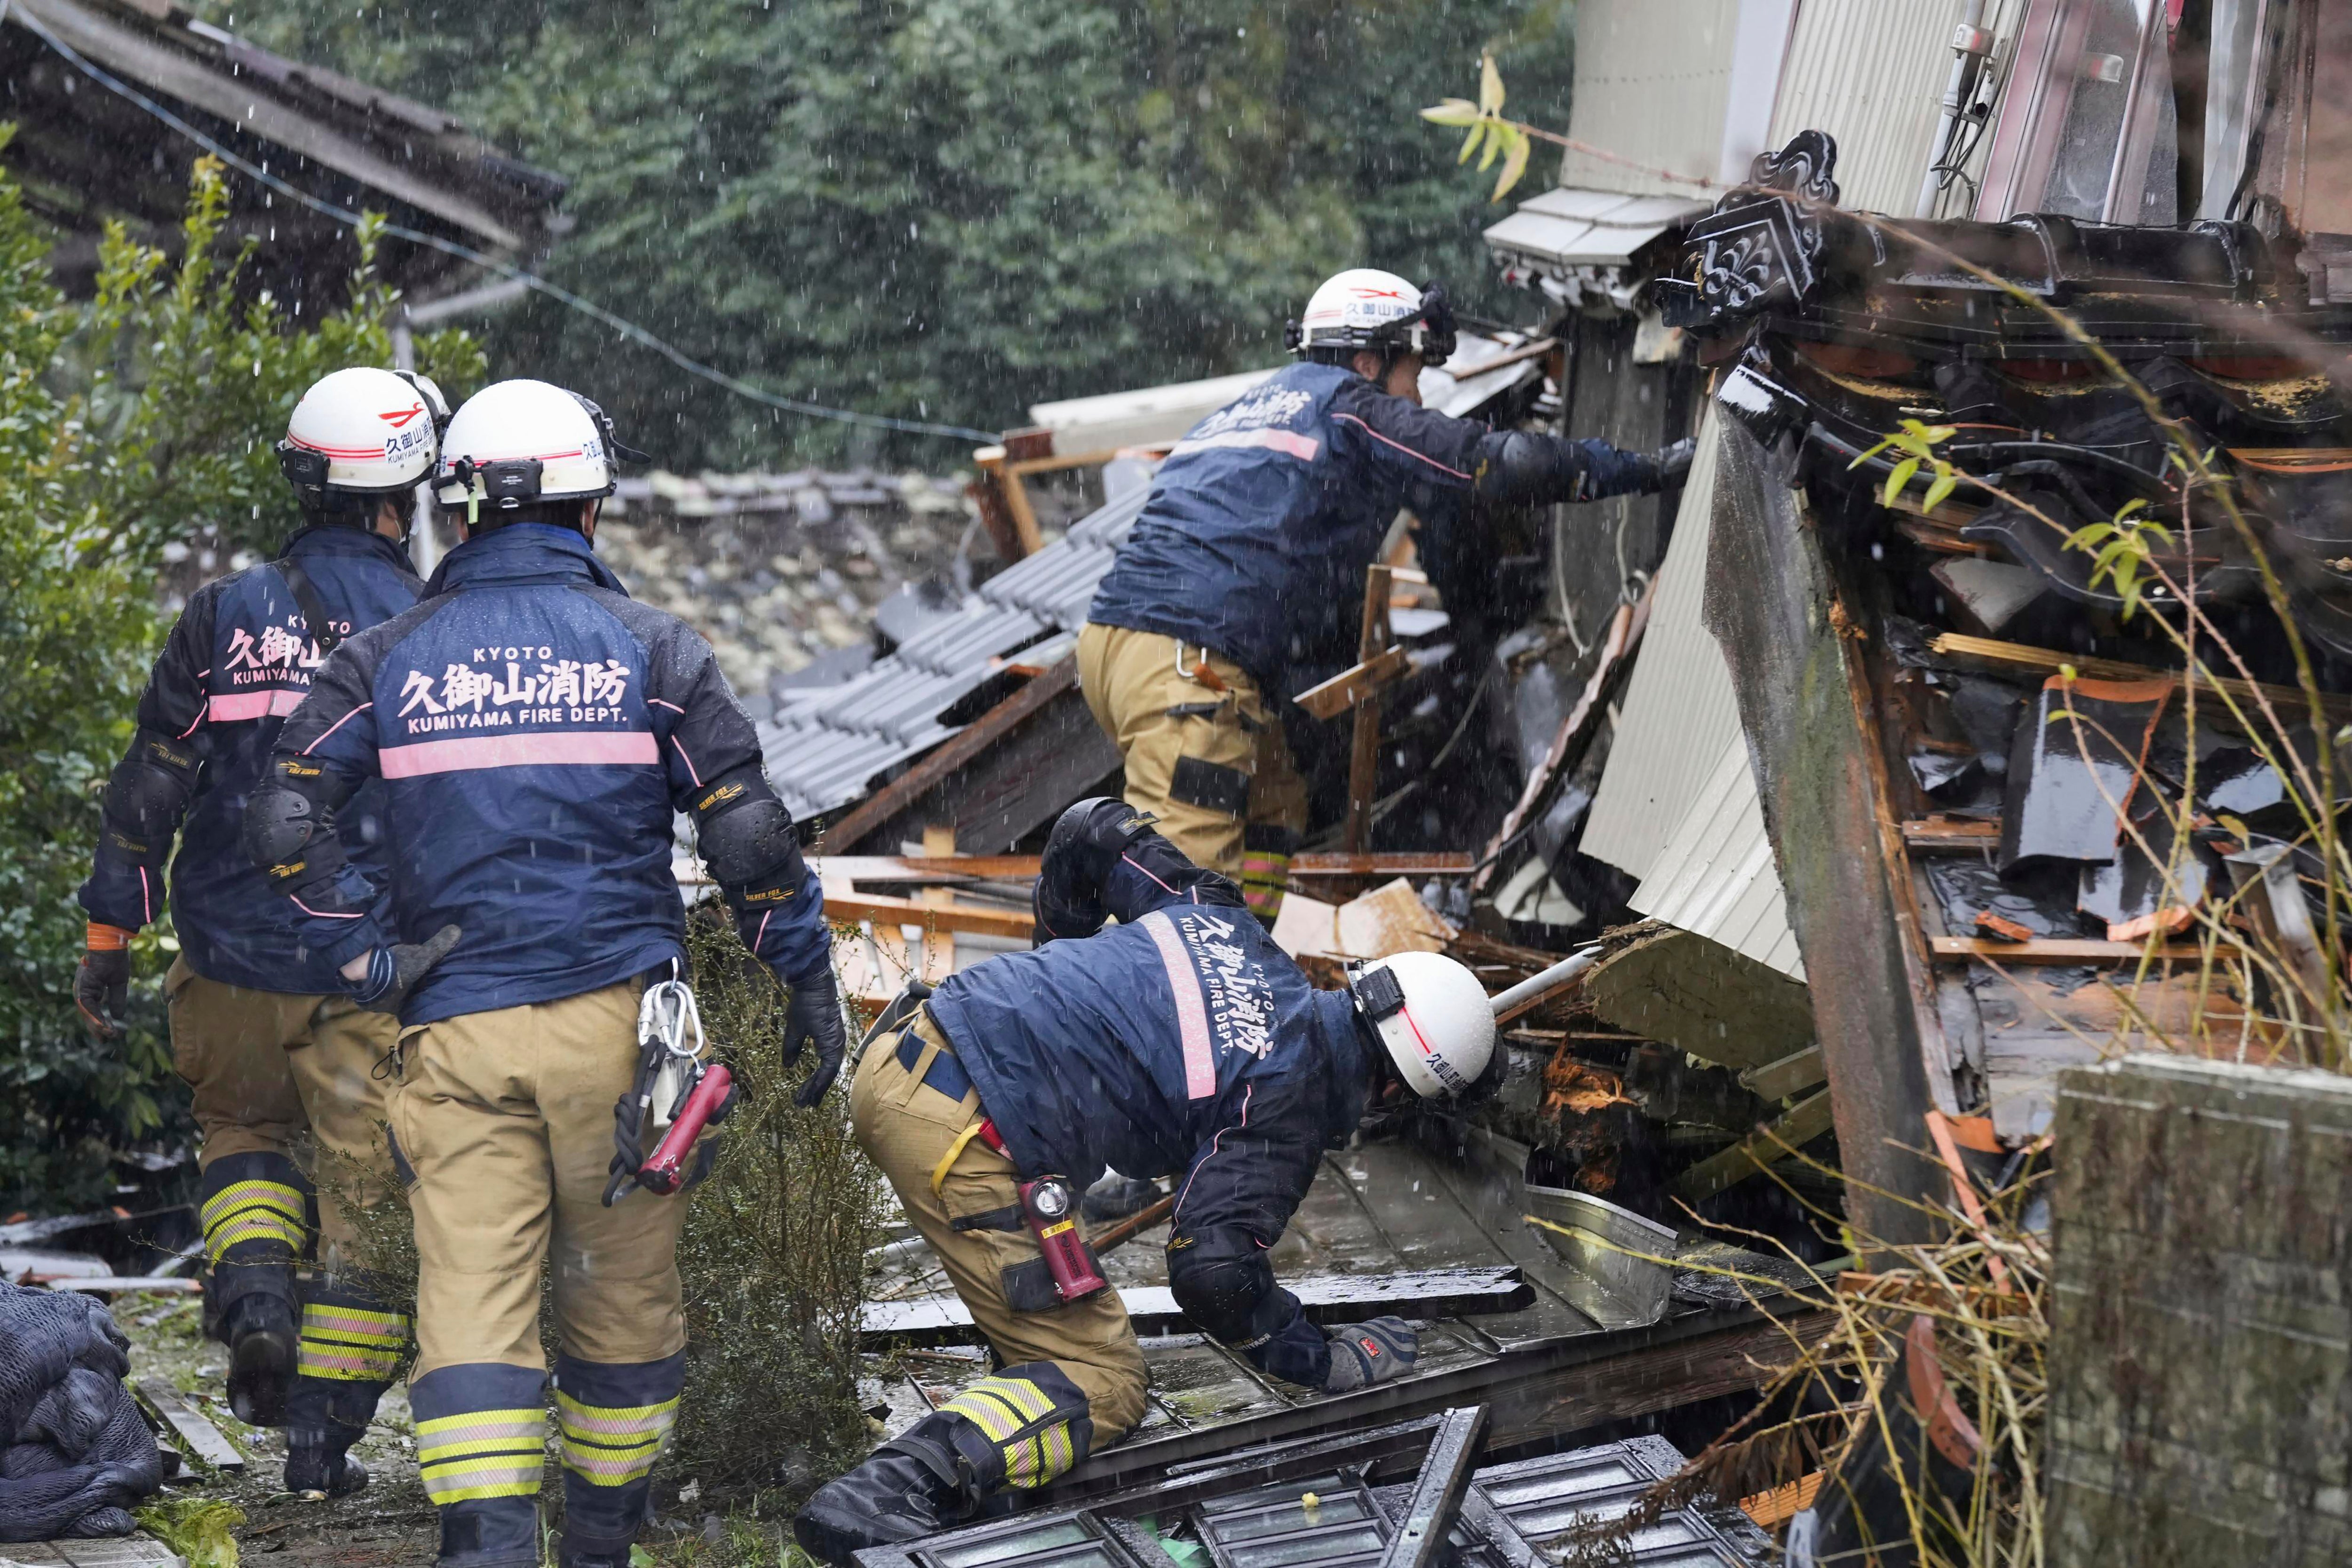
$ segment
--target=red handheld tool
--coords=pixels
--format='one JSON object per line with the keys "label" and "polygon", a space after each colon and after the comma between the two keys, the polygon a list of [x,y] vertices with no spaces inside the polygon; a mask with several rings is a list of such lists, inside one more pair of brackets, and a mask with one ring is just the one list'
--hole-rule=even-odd
{"label": "red handheld tool", "polygon": [[726,1103],[732,1086],[731,1071],[723,1064],[712,1064],[702,1071],[699,1082],[679,1107],[674,1121],[637,1174],[639,1184],[658,1196],[668,1196],[677,1191],[683,1179],[685,1166],[698,1134]]}

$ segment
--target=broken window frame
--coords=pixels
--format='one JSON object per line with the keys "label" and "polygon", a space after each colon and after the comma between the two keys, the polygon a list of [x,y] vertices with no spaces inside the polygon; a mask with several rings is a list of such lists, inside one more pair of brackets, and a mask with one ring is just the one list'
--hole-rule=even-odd
{"label": "broken window frame", "polygon": [[[2030,0],[2012,45],[2013,61],[1997,113],[1975,214],[1979,221],[2001,222],[2021,213],[2058,212],[2093,222],[2143,223],[2144,201],[2168,107],[2171,106],[2171,60],[2165,0]],[[2128,5],[2140,12],[2129,56],[2098,55],[2118,60],[2119,78],[2095,78],[2099,86],[2119,85],[2125,89],[2113,131],[2102,129],[2070,151],[2067,143],[2078,112],[2091,106],[2079,91],[2095,29],[2116,5]],[[2056,204],[2051,191],[2054,176],[2069,162],[2104,156],[2108,167],[2095,211],[2085,202]]]}
{"label": "broken window frame", "polygon": [[[862,1568],[1176,1568],[1159,1533],[1181,1520],[1214,1568],[1538,1568],[1553,1559],[1545,1551],[1576,1531],[1622,1517],[1650,1488],[1681,1471],[1684,1457],[1662,1437],[1641,1437],[1459,1473],[1474,1461],[1486,1408],[1473,1406],[1408,1422],[1265,1446],[1171,1469],[1160,1483],[1069,1507],[1029,1512],[857,1553]],[[1769,1561],[1769,1540],[1734,1507],[1695,1504],[1665,1511],[1633,1534],[1626,1562],[1643,1568],[1711,1568]],[[1218,1535],[1214,1522],[1274,1515],[1299,1510],[1297,1527]],[[1348,1520],[1307,1519],[1297,1500],[1307,1493],[1357,1515]],[[1433,1527],[1418,1541],[1399,1538],[1419,1498]],[[1460,1488],[1454,1505],[1427,1501],[1444,1492],[1448,1466]]]}

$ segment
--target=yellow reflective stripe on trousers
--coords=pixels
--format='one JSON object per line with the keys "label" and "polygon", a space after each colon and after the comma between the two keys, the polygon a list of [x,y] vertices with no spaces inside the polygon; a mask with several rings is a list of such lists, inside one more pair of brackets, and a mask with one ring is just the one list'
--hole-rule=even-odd
{"label": "yellow reflective stripe on trousers", "polygon": [[228,1248],[250,1240],[280,1240],[299,1251],[304,1241],[305,1202],[301,1191],[284,1184],[257,1178],[230,1184],[204,1203],[200,1216],[209,1255],[217,1263]]}
{"label": "yellow reflective stripe on trousers", "polygon": [[423,1480],[430,1500],[436,1506],[475,1499],[535,1495],[540,1489],[544,1461],[545,1413],[541,1408],[471,1412],[422,1422],[416,1427],[417,1454]]}
{"label": "yellow reflective stripe on trousers", "polygon": [[338,1381],[388,1381],[395,1373],[408,1336],[409,1321],[406,1315],[336,1304],[306,1303],[299,1343],[298,1372],[302,1375]]}
{"label": "yellow reflective stripe on trousers", "polygon": [[661,1454],[676,1423],[678,1399],[629,1407],[600,1406],[586,1404],[559,1391],[557,1400],[562,1460],[565,1468],[594,1485],[623,1486],[647,1474]]}
{"label": "yellow reflective stripe on trousers", "polygon": [[1075,1461],[1074,1445],[1066,1417],[1021,1437],[1014,1435],[1055,1413],[1055,1404],[1033,1380],[992,1376],[977,1382],[938,1407],[969,1418],[992,1441],[1001,1445],[1009,1485],[1024,1488],[1040,1487],[1070,1469]]}

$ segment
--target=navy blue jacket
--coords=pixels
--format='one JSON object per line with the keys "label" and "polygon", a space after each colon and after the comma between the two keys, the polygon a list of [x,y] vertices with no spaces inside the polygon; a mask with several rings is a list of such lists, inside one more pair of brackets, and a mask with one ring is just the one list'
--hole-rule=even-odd
{"label": "navy blue jacket", "polygon": [[[673,820],[708,783],[761,768],[760,744],[703,639],[677,617],[634,601],[575,531],[520,523],[480,534],[450,552],[415,608],[341,644],[281,736],[278,757],[319,767],[347,789],[381,778],[392,842],[388,924],[345,866],[288,887],[316,943],[340,962],[390,941],[422,942],[446,923],[461,926],[464,939],[410,991],[400,1011],[404,1025],[571,997],[626,979],[683,956],[684,908],[672,862]],[[782,903],[754,908],[740,920],[745,941],[789,983],[827,965],[830,946],[814,873]]]}
{"label": "navy blue jacket", "polygon": [[[220,983],[289,994],[325,994],[348,989],[331,960],[241,846],[246,797],[261,779],[281,728],[325,662],[289,588],[273,562],[206,582],[193,594],[169,635],[138,705],[136,737],[110,789],[106,826],[79,902],[91,919],[133,931],[160,916],[165,903],[163,870],[177,830],[180,852],[171,861],[169,902],[184,955],[195,973]],[[397,544],[368,530],[333,525],[304,529],[289,540],[286,555],[300,564],[340,635],[365,629],[413,607],[424,589]],[[383,883],[382,790],[371,789],[348,808],[354,864],[378,888]],[[149,749],[156,743],[194,766],[157,771]],[[142,795],[156,808],[144,814],[135,809]]]}
{"label": "navy blue jacket", "polygon": [[1360,1122],[1373,1061],[1349,994],[1318,990],[1245,907],[1231,882],[1194,867],[1157,834],[1147,834],[1099,879],[1100,907],[1120,924],[977,966],[943,980],[928,1003],[1024,1176],[1058,1173],[1083,1187],[1112,1166],[1131,1176],[1181,1176],[1170,1243],[1171,1284],[1188,1315],[1280,1377],[1319,1386],[1328,1362],[1328,1345],[1263,1262],[1312,1183],[1326,1147],[1345,1141]]}
{"label": "navy blue jacket", "polygon": [[1351,664],[1358,656],[1365,574],[1400,507],[1408,507],[1433,531],[1455,526],[1473,493],[1502,500],[1593,500],[1654,486],[1653,461],[1593,440],[1571,444],[1523,434],[1521,443],[1545,448],[1550,462],[1541,481],[1506,473],[1501,437],[1482,423],[1451,417],[1383,392],[1350,369],[1304,361],[1281,371],[1195,427],[1172,450],[1089,609],[1089,620],[1201,644],[1234,661],[1269,691],[1286,691],[1287,673]]}

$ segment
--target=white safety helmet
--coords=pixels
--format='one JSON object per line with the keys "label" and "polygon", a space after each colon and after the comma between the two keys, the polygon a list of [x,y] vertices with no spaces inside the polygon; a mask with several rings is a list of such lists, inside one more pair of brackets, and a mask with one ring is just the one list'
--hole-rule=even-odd
{"label": "white safety helmet", "polygon": [[306,515],[354,511],[373,514],[383,499],[413,488],[431,473],[438,454],[438,434],[449,418],[446,402],[431,380],[413,372],[359,367],[334,371],[312,385],[293,409],[286,436],[277,446],[280,465]]}
{"label": "white safety helmet", "polygon": [[1433,283],[1420,288],[1396,274],[1360,267],[1339,273],[1321,285],[1309,298],[1303,318],[1286,324],[1286,346],[1298,355],[1343,361],[1359,351],[1418,352],[1428,365],[1443,364],[1454,352],[1457,334],[1444,287]]}
{"label": "white safety helmet", "polygon": [[1404,1082],[1423,1099],[1449,1098],[1463,1095],[1486,1072],[1494,1054],[1496,1026],[1486,989],[1465,966],[1437,953],[1410,951],[1349,967],[1349,988],[1358,1008],[1378,1033]]}
{"label": "white safety helmet", "polygon": [[617,460],[644,461],[643,456],[617,444],[610,420],[596,404],[565,389],[535,380],[510,380],[483,389],[459,407],[445,435],[434,488],[443,507],[511,510],[544,503],[587,500],[614,493]]}

